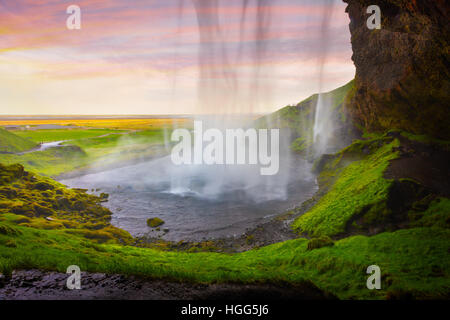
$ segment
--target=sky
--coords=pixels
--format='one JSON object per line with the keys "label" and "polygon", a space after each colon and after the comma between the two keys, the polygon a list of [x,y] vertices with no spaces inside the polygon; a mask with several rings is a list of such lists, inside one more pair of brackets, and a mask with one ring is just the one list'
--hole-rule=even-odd
{"label": "sky", "polygon": [[[351,58],[349,19],[345,11],[345,4],[338,0],[78,0],[1,0],[0,5],[0,115],[60,114],[181,114],[204,113],[265,113],[274,111],[288,104],[294,104],[315,93],[334,89],[353,79],[355,71]],[[69,30],[65,24],[69,16],[65,11],[70,4],[81,8],[81,30]]]}

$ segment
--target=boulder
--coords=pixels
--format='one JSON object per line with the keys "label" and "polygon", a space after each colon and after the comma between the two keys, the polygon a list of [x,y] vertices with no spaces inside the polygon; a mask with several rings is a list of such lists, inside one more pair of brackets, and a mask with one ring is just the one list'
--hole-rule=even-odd
{"label": "boulder", "polygon": [[165,222],[161,219],[157,217],[153,217],[155,218],[149,218],[147,221],[147,225],[150,227],[155,228],[160,226],[164,224]]}

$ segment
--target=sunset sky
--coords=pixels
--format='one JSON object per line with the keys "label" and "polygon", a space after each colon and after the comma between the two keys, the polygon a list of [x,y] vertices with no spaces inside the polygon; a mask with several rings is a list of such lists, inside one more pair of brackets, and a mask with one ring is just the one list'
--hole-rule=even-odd
{"label": "sunset sky", "polygon": [[[351,58],[350,34],[348,28],[349,20],[341,0],[249,0],[243,22],[243,0],[209,0],[218,6],[217,13],[212,5],[201,6],[197,0],[1,0],[0,5],[0,114],[184,114],[204,112],[214,113],[224,107],[236,111],[257,112],[270,112],[289,104],[296,103],[321,89],[327,91],[343,85],[354,77],[354,68]],[[81,30],[67,30],[67,7],[73,3],[81,8]],[[204,92],[208,92],[208,110],[198,108]],[[235,86],[242,91],[238,94],[229,85],[230,79],[236,79]],[[265,21],[262,30],[257,18],[262,11]],[[323,77],[320,83],[320,62],[324,62]],[[235,100],[239,100],[238,107],[230,108],[223,105],[236,104]],[[244,106],[254,104],[251,109]]]}

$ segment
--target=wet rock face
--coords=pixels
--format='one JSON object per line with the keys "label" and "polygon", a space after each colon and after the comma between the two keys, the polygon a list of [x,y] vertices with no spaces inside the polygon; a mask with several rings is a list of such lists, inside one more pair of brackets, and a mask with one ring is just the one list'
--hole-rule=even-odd
{"label": "wet rock face", "polygon": [[[351,20],[350,27],[353,54],[352,59],[356,67],[355,92],[349,107],[349,111],[356,123],[371,131],[377,131],[394,128],[401,129],[418,134],[427,134],[437,138],[450,139],[450,105],[449,39],[450,35],[449,20],[449,7],[445,0],[342,0],[348,4],[347,11]],[[380,30],[369,30],[366,23],[370,15],[366,12],[368,5],[378,5],[381,10],[382,25]]]}

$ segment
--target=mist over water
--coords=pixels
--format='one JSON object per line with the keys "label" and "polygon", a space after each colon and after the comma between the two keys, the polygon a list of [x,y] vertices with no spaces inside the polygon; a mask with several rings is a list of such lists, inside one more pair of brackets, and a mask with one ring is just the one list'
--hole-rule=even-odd
{"label": "mist over water", "polygon": [[[178,0],[178,17],[182,17],[189,4],[195,8],[199,35],[198,72],[198,113],[204,116],[196,116],[196,120],[201,120],[205,129],[211,128],[220,129],[224,134],[226,129],[251,126],[251,123],[245,124],[236,122],[236,114],[253,114],[263,109],[262,105],[270,102],[274,83],[270,76],[272,69],[270,62],[270,52],[280,44],[273,35],[283,22],[274,20],[274,10],[279,1],[273,0],[234,0],[230,1],[218,0]],[[208,187],[202,190],[204,195],[219,195],[228,188],[238,186],[244,190],[251,190],[253,185],[265,185],[265,192],[258,191],[258,197],[269,200],[276,199],[286,195],[288,177],[280,174],[276,177],[262,179],[257,169],[251,166],[242,167],[228,166],[198,166],[194,169],[185,167],[180,170],[175,170],[169,174],[175,190],[188,190],[192,179],[208,176]],[[312,48],[305,47],[299,49],[304,51],[316,50],[317,56],[318,88],[320,93],[323,88],[324,68],[327,58],[330,39],[330,27],[335,0],[321,1],[321,24],[317,39]],[[330,119],[329,101],[320,95],[317,103],[313,127],[314,154],[318,156],[326,151],[332,127]],[[289,166],[292,156],[289,150],[290,136],[286,134],[281,136],[280,147],[280,158],[285,166]],[[229,3],[233,5],[235,23],[238,30],[231,34],[227,28],[232,18],[221,12],[226,10]],[[268,127],[279,128],[279,123],[268,123]],[[254,147],[248,144],[237,147],[248,149]],[[314,8],[314,2],[302,1]],[[234,37],[238,37],[238,41],[230,41]],[[225,145],[224,153],[230,152]],[[191,173],[186,177],[185,171]],[[276,179],[277,183],[272,182]]]}
{"label": "mist over water", "polygon": [[[244,181],[249,177],[258,176],[246,167],[232,172],[232,177],[226,177],[216,173],[224,168],[212,166],[205,168],[198,166],[192,166],[185,168],[172,165],[170,158],[166,157],[148,162],[60,181],[64,184],[74,187],[93,189],[100,189],[94,193],[106,192],[110,195],[109,201],[103,204],[113,212],[112,219],[113,225],[125,229],[135,236],[154,236],[161,235],[164,239],[173,241],[186,240],[199,241],[203,239],[229,237],[241,235],[249,228],[269,219],[280,213],[293,208],[313,195],[317,189],[314,176],[310,172],[310,164],[301,159],[296,159],[287,166],[282,166],[278,176],[256,180],[249,184]],[[169,232],[156,232],[147,227],[146,220],[152,217],[159,217],[166,222],[160,229],[169,228]],[[218,183],[218,179],[224,179],[223,183]],[[266,184],[264,179],[268,179]]]}
{"label": "mist over water", "polygon": [[[169,240],[198,239],[204,237],[220,237],[242,233],[246,227],[253,226],[265,219],[295,206],[312,196],[317,188],[310,164],[290,152],[291,135],[283,129],[280,133],[279,148],[280,171],[272,176],[261,176],[260,165],[174,165],[169,156],[140,164],[68,180],[62,182],[72,187],[99,188],[111,194],[109,202],[105,204],[114,212],[112,222],[136,235],[149,233],[145,220],[151,217],[161,217],[171,231],[163,236]],[[271,80],[272,67],[271,63],[274,47],[282,45],[274,35],[274,29],[279,28],[283,21],[274,21],[273,6],[276,0],[177,0],[178,31],[186,10],[195,8],[199,36],[197,89],[198,97],[196,120],[202,121],[204,131],[210,128],[219,129],[225,135],[227,129],[252,127],[254,119],[247,116],[264,110],[264,105],[270,104],[275,82]],[[329,38],[329,27],[334,0],[326,0],[320,31],[317,38],[310,46],[299,46],[299,56],[310,49],[317,52],[318,89],[322,91]],[[316,157],[327,150],[330,129],[329,104],[320,94],[313,125]],[[167,152],[171,150],[170,137],[171,130],[166,130],[164,135]],[[232,15],[222,13],[231,2],[237,11]],[[237,31],[231,32],[226,27],[231,22],[237,25]],[[254,147],[249,142],[236,147],[248,150]],[[267,127],[280,128],[280,123],[269,123]],[[176,79],[174,79],[172,92],[176,95]],[[231,151],[224,145],[224,154]],[[314,7],[314,1],[304,1]],[[182,55],[175,52],[174,57]]]}
{"label": "mist over water", "polygon": [[[270,103],[271,89],[269,80],[265,79],[271,68],[268,62],[268,46],[272,20],[272,1],[266,0],[252,1],[248,0],[232,1],[233,9],[237,10],[232,17],[222,13],[230,2],[215,0],[178,0],[179,18],[191,5],[195,9],[199,37],[198,60],[198,99],[196,120],[201,121],[205,130],[212,128],[220,130],[224,136],[227,129],[242,128],[247,129],[253,125],[246,116],[260,111],[263,104]],[[194,165],[183,165],[166,172],[170,176],[171,190],[175,193],[193,192],[192,185],[203,186],[194,192],[198,197],[218,198],[232,190],[241,190],[244,195],[255,201],[268,201],[276,199],[287,199],[288,172],[281,172],[275,177],[262,177],[258,165]],[[289,136],[283,135],[278,143],[283,153],[280,157],[282,166],[290,166]],[[238,26],[233,36],[225,27],[234,21]],[[247,150],[259,147],[249,141],[245,144],[236,146]],[[226,144],[222,153],[226,154],[232,152]],[[238,41],[230,41],[230,37],[238,37]],[[239,113],[243,119],[239,119]]]}

